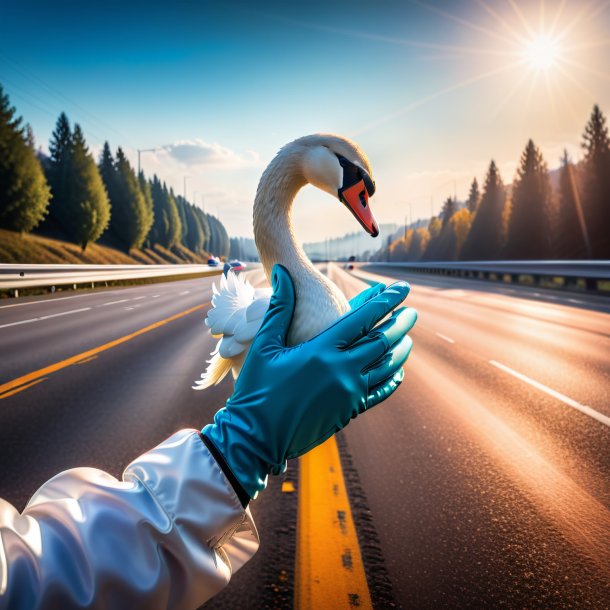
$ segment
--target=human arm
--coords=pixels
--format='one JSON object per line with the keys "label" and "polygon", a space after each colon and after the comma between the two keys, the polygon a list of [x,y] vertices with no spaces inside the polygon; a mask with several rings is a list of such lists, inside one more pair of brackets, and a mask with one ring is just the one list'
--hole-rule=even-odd
{"label": "human arm", "polygon": [[257,551],[258,537],[248,509],[243,508],[231,485],[195,430],[182,430],[138,458],[125,469],[121,481],[97,469],[79,468],[60,473],[42,486],[31,499],[22,514],[7,502],[0,500],[0,609],[105,608],[113,610],[147,608],[194,609],[224,588],[235,571]]}

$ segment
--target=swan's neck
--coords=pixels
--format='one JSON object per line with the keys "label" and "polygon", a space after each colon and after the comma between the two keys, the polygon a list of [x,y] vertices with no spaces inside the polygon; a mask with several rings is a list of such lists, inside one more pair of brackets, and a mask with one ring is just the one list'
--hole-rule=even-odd
{"label": "swan's neck", "polygon": [[300,170],[299,157],[284,150],[280,152],[264,172],[258,187],[254,205],[253,217],[255,242],[268,280],[274,264],[279,263],[285,266],[297,284],[304,273],[313,274],[318,273],[296,239],[291,218],[291,211],[295,195],[307,183]]}
{"label": "swan's neck", "polygon": [[289,338],[289,343],[297,343],[308,339],[316,335],[349,309],[345,296],[331,281],[320,273],[312,264],[296,239],[291,218],[291,210],[296,194],[306,183],[300,164],[300,155],[296,152],[284,149],[275,158],[264,172],[258,187],[253,210],[254,234],[256,244],[267,278],[270,279],[273,266],[278,262],[287,268],[294,282],[297,299],[297,303]]}

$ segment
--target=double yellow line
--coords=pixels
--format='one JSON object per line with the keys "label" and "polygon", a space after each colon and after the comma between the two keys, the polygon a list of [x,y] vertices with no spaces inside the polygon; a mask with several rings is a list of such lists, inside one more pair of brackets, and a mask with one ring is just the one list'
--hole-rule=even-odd
{"label": "double yellow line", "polygon": [[129,334],[61,361],[25,375],[0,385],[0,400],[11,396],[43,381],[51,374],[65,368],[92,358],[103,352],[175,320],[185,316],[210,305],[210,301],[199,305],[152,324]]}

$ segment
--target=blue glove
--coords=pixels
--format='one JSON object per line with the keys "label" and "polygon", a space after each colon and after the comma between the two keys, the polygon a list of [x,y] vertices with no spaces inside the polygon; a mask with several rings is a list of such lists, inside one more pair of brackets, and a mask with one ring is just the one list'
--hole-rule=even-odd
{"label": "blue glove", "polygon": [[382,283],[377,283],[364,290],[349,300],[349,305],[351,310],[357,309],[359,307],[363,304],[379,294],[385,290],[386,285]]}
{"label": "blue glove", "polygon": [[278,474],[285,470],[286,460],[302,455],[327,439],[364,411],[383,401],[395,391],[405,376],[402,367],[411,351],[412,341],[406,334],[416,322],[417,314],[414,309],[400,308],[378,327],[374,326],[401,303],[410,291],[407,282],[399,282],[387,288],[375,287],[375,292],[366,291],[359,305],[318,336],[300,345],[286,347],[286,339],[295,306],[294,286],[288,272],[277,264],[272,273],[273,296],[261,327],[250,349],[231,396],[224,407],[217,412],[213,423],[203,429],[202,436],[223,467],[229,467],[231,481],[235,478],[250,499],[266,486],[268,473]]}

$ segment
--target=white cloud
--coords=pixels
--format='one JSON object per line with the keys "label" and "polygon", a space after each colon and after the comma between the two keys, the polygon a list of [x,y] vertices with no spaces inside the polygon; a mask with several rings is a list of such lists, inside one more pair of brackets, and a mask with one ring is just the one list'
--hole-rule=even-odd
{"label": "white cloud", "polygon": [[203,168],[209,166],[216,168],[234,169],[261,165],[259,155],[254,151],[247,151],[239,153],[217,143],[209,143],[199,138],[188,140],[182,140],[165,146],[155,154],[159,156],[165,156],[183,166],[187,168]]}

